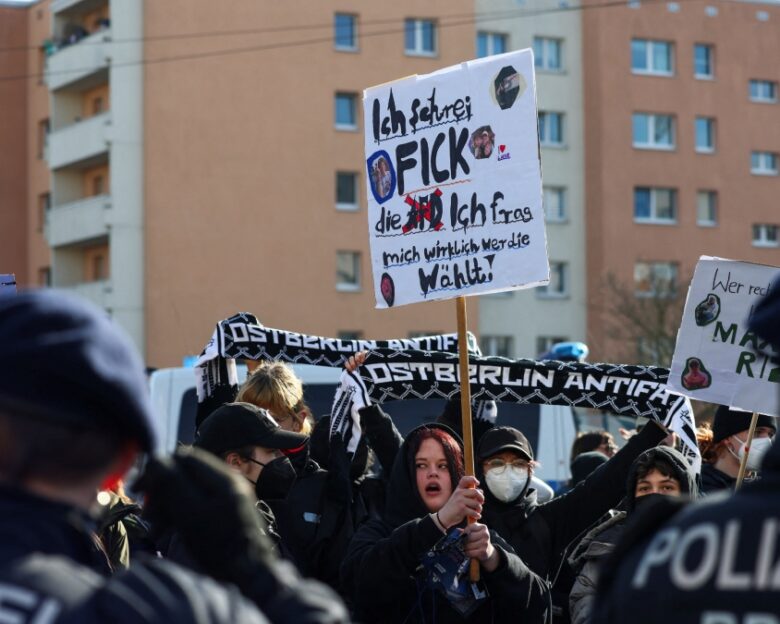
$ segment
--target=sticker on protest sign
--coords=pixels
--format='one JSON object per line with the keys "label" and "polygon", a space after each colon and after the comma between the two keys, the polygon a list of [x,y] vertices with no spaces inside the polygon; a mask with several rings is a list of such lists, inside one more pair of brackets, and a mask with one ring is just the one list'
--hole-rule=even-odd
{"label": "sticker on protest sign", "polygon": [[748,330],[747,324],[754,308],[762,298],[768,295],[774,281],[780,274],[780,268],[750,263],[707,257],[702,257],[697,265],[689,290],[682,321],[678,334],[668,385],[672,391],[700,400],[772,415],[780,415],[778,400],[780,389],[780,364],[770,345]]}
{"label": "sticker on protest sign", "polygon": [[427,75],[417,76],[371,88],[364,92],[366,171],[369,233],[376,304],[379,308],[543,285],[550,280],[543,212],[533,55],[530,49],[468,62]]}

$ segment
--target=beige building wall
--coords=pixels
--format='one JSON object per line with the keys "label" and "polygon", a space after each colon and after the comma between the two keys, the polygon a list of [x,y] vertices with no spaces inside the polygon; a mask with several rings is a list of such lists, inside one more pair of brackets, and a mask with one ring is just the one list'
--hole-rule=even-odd
{"label": "beige building wall", "polygon": [[[589,310],[588,340],[596,359],[607,357],[629,346],[610,342],[604,304],[598,294],[609,274],[632,287],[635,262],[677,262],[681,279],[688,280],[701,254],[780,265],[780,248],[759,248],[752,245],[752,225],[756,223],[779,224],[780,177],[751,175],[751,150],[780,152],[780,103],[762,104],[748,100],[749,79],[780,80],[780,6],[758,2],[676,3],[635,3],[631,6],[583,11],[584,92],[586,131],[587,251]],[[632,148],[632,112],[672,113],[676,120],[676,147],[671,151],[651,151]],[[633,208],[635,186],[670,187],[678,191],[677,223],[670,225],[651,225],[635,223]],[[674,71],[671,77],[635,75],[631,68],[631,38],[673,41]],[[696,154],[694,140],[694,117],[708,116],[716,119],[716,148],[713,154]],[[714,228],[697,225],[697,191],[706,189],[718,192],[718,222]],[[714,45],[714,80],[694,79],[693,50],[695,42]]]}
{"label": "beige building wall", "polygon": [[[28,241],[24,233],[27,226],[27,172],[29,167],[27,137],[28,116],[27,107],[27,85],[24,79],[0,80],[0,151],[0,273],[15,273],[19,284],[25,284],[28,279],[27,252]],[[2,46],[13,49],[0,52],[0,77],[22,76],[27,73],[27,62],[25,49],[28,44],[27,11],[21,8],[0,6],[0,39]]]}
{"label": "beige building wall", "polygon": [[[425,73],[474,57],[474,24],[462,16],[453,27],[440,20],[437,57],[429,58],[405,56],[403,18],[429,18],[473,12],[473,0],[434,0],[423,4],[406,0],[393,3],[287,1],[261,3],[248,0],[233,1],[228,9],[220,3],[186,0],[145,2],[144,137],[145,225],[145,318],[147,362],[155,367],[179,365],[183,356],[200,352],[218,320],[239,311],[252,311],[265,325],[329,336],[358,331],[366,338],[404,337],[412,332],[455,331],[455,303],[426,304],[379,311],[374,308],[366,219],[362,113],[358,114],[358,131],[334,130],[334,93],[355,92],[360,110],[363,88],[416,73]],[[336,290],[336,250],[360,252],[361,287],[356,293]],[[359,51],[334,51],[333,24],[335,11],[359,15]],[[359,172],[359,209],[352,213],[335,209],[335,175],[338,170]],[[157,36],[178,33],[233,31],[257,28],[258,33],[157,41]],[[478,328],[476,306],[470,305],[470,327]],[[154,59],[182,58],[158,64]]]}

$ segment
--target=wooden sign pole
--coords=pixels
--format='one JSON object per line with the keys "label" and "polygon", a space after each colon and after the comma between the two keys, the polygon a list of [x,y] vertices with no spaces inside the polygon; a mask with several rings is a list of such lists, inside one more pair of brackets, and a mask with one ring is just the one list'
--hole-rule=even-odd
{"label": "wooden sign pole", "polygon": [[[464,445],[464,459],[465,475],[470,476],[475,476],[474,454],[471,409],[471,396],[469,380],[469,357],[467,333],[467,322],[466,299],[460,295],[456,300],[460,383],[460,387],[463,441]],[[470,567],[470,578],[473,583],[480,580],[480,568],[478,559],[472,559]],[[471,524],[476,521],[470,517],[467,522]]]}
{"label": "wooden sign pole", "polygon": [[751,446],[753,441],[757,424],[758,416],[758,412],[753,412],[751,421],[748,433],[748,437],[745,446],[744,454],[741,462],[735,489],[736,491],[740,488],[744,478]]}

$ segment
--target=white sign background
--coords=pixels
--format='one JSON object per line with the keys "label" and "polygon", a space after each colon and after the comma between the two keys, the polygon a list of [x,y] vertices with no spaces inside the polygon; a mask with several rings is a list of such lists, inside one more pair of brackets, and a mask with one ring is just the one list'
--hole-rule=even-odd
{"label": "white sign background", "polygon": [[772,363],[767,356],[756,352],[758,347],[764,347],[763,342],[747,331],[747,323],[753,307],[768,294],[770,286],[780,274],[780,268],[703,256],[699,260],[689,289],[682,321],[678,335],[668,385],[673,392],[696,399],[780,417],[780,366]]}
{"label": "white sign background", "polygon": [[[411,77],[364,91],[365,144],[367,172],[368,222],[376,303],[379,308],[548,284],[549,272],[543,210],[533,54],[530,49],[468,62],[427,75]],[[432,98],[438,115],[432,120],[425,116],[426,109],[432,108]]]}

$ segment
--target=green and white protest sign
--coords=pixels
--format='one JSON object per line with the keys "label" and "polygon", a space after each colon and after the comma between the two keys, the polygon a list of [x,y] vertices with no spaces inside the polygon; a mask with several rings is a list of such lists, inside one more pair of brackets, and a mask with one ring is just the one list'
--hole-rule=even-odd
{"label": "green and white protest sign", "polygon": [[668,385],[671,391],[696,399],[729,406],[739,409],[779,416],[780,364],[772,362],[771,346],[747,330],[747,323],[754,308],[763,297],[767,296],[774,281],[780,274],[780,268],[757,264],[703,256],[699,260],[689,289],[682,321],[678,334]]}
{"label": "green and white protest sign", "polygon": [[367,89],[364,93],[365,144],[369,234],[376,305],[381,308],[548,284],[549,272],[543,210],[533,53],[529,49],[467,62],[426,75],[415,76]]}

